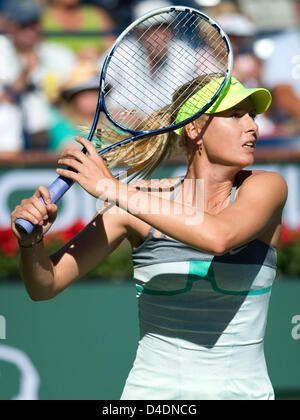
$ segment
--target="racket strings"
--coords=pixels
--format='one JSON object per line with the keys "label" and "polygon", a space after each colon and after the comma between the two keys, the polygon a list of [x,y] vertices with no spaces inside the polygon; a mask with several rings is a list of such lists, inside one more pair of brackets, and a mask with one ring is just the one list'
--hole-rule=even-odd
{"label": "racket strings", "polygon": [[[154,73],[153,71],[153,75],[155,78],[156,74],[160,71],[160,66],[165,59],[166,57],[165,56],[161,56],[161,50],[153,57],[151,57],[157,69]],[[177,25],[173,26],[171,24],[165,25],[165,29],[161,32],[164,33],[170,28],[172,28],[173,34],[173,38],[177,32],[176,30],[178,26],[182,23],[183,17],[182,20],[178,21]],[[191,15],[188,20],[187,18],[186,21],[180,28],[180,32],[184,34],[187,32],[183,30],[183,26],[187,26],[186,30],[190,29],[187,25],[192,19]],[[156,30],[153,34],[152,40],[154,40],[157,33],[161,29],[163,25],[161,24]],[[175,66],[173,70],[172,68],[170,69],[175,71],[174,75],[175,74],[176,75],[176,70]],[[157,40],[157,44],[159,47],[159,37]],[[140,37],[138,41],[142,41],[142,37]],[[160,57],[158,61],[156,61],[157,57]],[[142,46],[140,50],[143,50]],[[176,86],[178,86],[177,83]]]}
{"label": "racket strings", "polygon": [[[179,84],[176,82],[180,81],[175,79],[175,81],[173,81],[174,87],[175,90],[175,87]],[[214,68],[209,69],[210,73],[213,69],[215,72],[215,63],[211,63],[213,67]],[[131,85],[137,89],[136,85],[133,84]],[[174,68],[173,70],[175,71],[176,69]],[[143,92],[141,89],[140,92]],[[192,74],[191,75],[192,77]]]}
{"label": "racket strings", "polygon": [[[127,125],[132,128],[136,130],[138,124],[140,130],[151,129],[152,121],[156,118],[153,115],[153,119],[148,120],[148,124],[150,120],[150,125],[149,123],[147,127],[146,124],[144,127],[140,126],[139,122],[140,118],[137,115],[139,114],[136,112],[128,112],[125,107],[121,105],[122,111],[119,111],[119,119],[124,119],[122,118],[125,114],[128,118],[127,119]],[[186,98],[184,98],[184,91],[183,94],[183,99],[181,105],[185,102]],[[175,89],[178,83],[175,82],[173,86],[175,91]],[[169,121],[166,121],[166,125],[164,126],[168,126],[170,125]],[[216,68],[208,70],[210,74],[213,69],[215,72]],[[147,101],[143,101],[143,102],[146,106]],[[199,89],[195,88],[195,92]],[[216,93],[212,91],[212,94]],[[142,92],[141,89],[140,92]],[[157,104],[160,105],[162,104]],[[170,107],[171,109],[171,104]]]}
{"label": "racket strings", "polygon": [[[210,24],[205,23],[207,29],[208,27],[209,31],[208,32],[206,28],[204,31],[207,35],[210,31],[212,33],[211,37],[208,37],[209,45],[210,43],[211,47],[215,48],[215,45],[212,44],[212,40],[215,39],[215,42],[217,42],[219,46],[221,38],[221,35],[215,30],[217,29],[212,28]],[[187,26],[187,27],[186,30],[187,31],[182,31],[182,26],[180,32],[183,32],[184,35],[190,28],[187,24],[189,23],[190,24],[197,30],[199,29],[198,25],[191,23],[192,17],[190,17],[184,24],[184,26]],[[204,42],[201,48],[203,48],[205,51],[207,46]],[[155,63],[159,65],[159,61]],[[193,37],[195,37],[195,33],[194,32]],[[180,23],[179,21],[177,25],[181,24]],[[153,58],[155,59],[158,55],[157,53],[157,56]],[[142,38],[143,37],[140,37],[140,41]],[[168,29],[170,26],[169,24]],[[175,28],[176,30],[176,25]]]}
{"label": "racket strings", "polygon": [[[135,80],[128,81],[129,86],[133,88],[137,92],[144,96],[145,99],[139,101],[143,104],[140,108],[143,108],[143,105],[148,106],[149,106],[149,101],[152,101],[152,111],[154,111],[157,107],[162,106],[162,103],[157,101],[155,97],[153,97],[152,92],[148,92],[144,89],[142,84],[137,84]],[[212,55],[213,61],[209,61],[211,57],[207,54],[207,49],[205,49],[206,44],[203,44],[202,48],[205,54],[203,61],[202,67],[202,71],[209,72],[216,71],[216,61],[222,52],[217,55]],[[180,79],[176,77],[176,65],[174,66],[170,66],[170,70],[169,73],[174,72],[173,77],[170,77],[170,81],[169,86],[172,85],[172,89],[174,89],[178,86]],[[153,78],[158,75],[160,71],[160,66],[164,57],[161,57],[159,61],[156,61],[157,69],[153,74]],[[177,51],[177,60],[179,61],[184,55],[184,51]],[[128,120],[128,126],[130,126],[133,122],[135,126],[136,120]],[[161,91],[168,92],[163,85],[160,85]],[[215,34],[214,33],[207,39],[211,40],[215,38]],[[195,74],[191,73],[187,75],[192,78]],[[142,79],[146,84],[147,78]],[[157,53],[155,58],[159,56],[159,53]],[[128,52],[124,51],[124,56]],[[118,77],[120,76],[120,72],[118,72]],[[132,105],[134,106],[134,101],[132,101]],[[195,56],[194,63],[197,59]],[[142,47],[140,47],[140,51],[142,51]],[[143,55],[139,54],[139,58]],[[144,76],[141,73],[140,77]],[[208,67],[210,63],[211,67]],[[142,39],[141,37],[138,39]]]}
{"label": "racket strings", "polygon": [[[158,127],[155,123],[157,120],[157,116],[156,112],[149,116],[144,119],[142,122],[135,111],[128,111],[124,108],[123,112],[119,112],[119,116],[124,117],[126,116],[127,122],[135,130],[144,131],[142,130],[158,129],[162,127],[166,127],[174,123],[178,112],[183,103],[187,100],[186,96],[186,90],[183,90],[179,99],[181,99],[176,101],[179,102],[174,109],[174,106],[171,104],[165,108],[165,112],[163,118],[160,119],[160,124]],[[191,96],[195,93],[202,87],[212,79],[207,77],[202,79],[201,83],[195,84],[194,91],[188,96]],[[215,95],[215,90],[211,90],[211,96]],[[207,95],[207,101],[211,98]],[[133,120],[136,124],[131,124]],[[221,77],[220,73],[217,77]],[[162,126],[162,122],[164,123]]]}
{"label": "racket strings", "polygon": [[[110,167],[124,166],[137,175],[149,175],[160,161],[170,154],[172,149],[176,149],[180,141],[175,133],[160,134],[135,141],[135,135],[140,132],[149,133],[169,127],[175,124],[179,110],[186,101],[213,79],[221,79],[219,88],[226,76],[229,62],[228,51],[223,38],[217,27],[197,14],[171,10],[173,12],[165,12],[141,22],[125,35],[116,46],[107,63],[104,74],[105,95],[104,100],[110,122],[97,133],[99,150],[105,150],[110,143],[110,149],[104,153]],[[205,92],[204,102],[209,103],[217,91],[215,87]],[[198,111],[191,107],[191,115]],[[112,128],[114,123],[119,129]],[[121,145],[116,143],[123,141]]]}
{"label": "racket strings", "polygon": [[[211,74],[215,73],[215,79],[224,77],[227,66],[227,61],[225,56],[224,58],[223,52],[220,52],[214,56],[214,62],[209,61],[209,56],[205,55],[205,69],[207,73],[207,78],[202,78],[201,83],[196,83],[194,88],[192,92],[190,92],[188,96],[190,97],[200,89],[207,83],[212,80]],[[183,89],[181,94],[179,98],[177,98],[177,102],[179,102],[175,109],[174,113],[177,115],[177,110],[181,107],[182,103],[187,100],[186,95],[187,97],[187,89]],[[215,90],[210,90],[210,95],[207,95],[207,102],[216,92]],[[216,63],[219,63],[220,55],[222,55],[221,59],[222,58],[225,63],[222,62],[216,69]],[[182,97],[182,101],[178,100]],[[206,53],[203,47],[204,54]],[[210,69],[209,64],[211,64],[211,68]],[[220,39],[220,34],[219,37]]]}

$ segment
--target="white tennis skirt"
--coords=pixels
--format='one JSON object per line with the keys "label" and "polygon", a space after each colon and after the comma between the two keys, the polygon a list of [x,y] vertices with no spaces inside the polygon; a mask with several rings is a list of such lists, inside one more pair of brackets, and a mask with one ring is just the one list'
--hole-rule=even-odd
{"label": "white tennis skirt", "polygon": [[181,339],[167,338],[157,335],[147,335],[140,340],[135,361],[126,382],[122,395],[120,400],[253,400],[274,400],[274,392],[268,374],[264,357],[263,342],[246,345],[234,346],[216,346],[209,348],[197,346]]}

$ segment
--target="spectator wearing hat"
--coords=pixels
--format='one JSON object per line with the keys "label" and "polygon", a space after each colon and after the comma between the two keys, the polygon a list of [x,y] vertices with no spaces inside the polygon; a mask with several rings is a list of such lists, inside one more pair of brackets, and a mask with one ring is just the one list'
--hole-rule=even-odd
{"label": "spectator wearing hat", "polygon": [[73,139],[79,135],[85,135],[93,121],[98,99],[99,79],[96,68],[91,62],[79,62],[70,75],[67,81],[61,86],[59,95],[55,104],[52,108],[51,126],[49,131],[50,141],[50,150],[56,152],[68,147],[78,147],[78,143]]}
{"label": "spectator wearing hat", "polygon": [[253,52],[253,40],[257,32],[255,24],[247,17],[241,13],[227,13],[216,16],[216,19],[221,26],[228,35],[230,39],[232,46],[235,59],[234,63],[233,74],[236,77],[249,87],[257,87],[261,77],[261,62],[255,55]]}
{"label": "spectator wearing hat", "polygon": [[265,61],[263,76],[263,82],[272,92],[274,101],[273,102],[277,113],[277,117],[291,134],[300,133],[300,0],[294,0],[295,12],[298,19],[298,26],[286,30],[273,37],[274,46],[274,50],[271,56]]}
{"label": "spectator wearing hat", "polygon": [[[262,78],[263,64],[259,57],[258,58],[254,52],[253,47],[254,40],[257,33],[257,28],[254,22],[244,14],[237,9],[234,13],[223,13],[214,17],[228,35],[232,45],[234,57],[234,62],[232,74],[248,88],[256,88],[262,84]],[[264,114],[262,115],[258,115],[256,120],[262,137],[273,135],[277,127],[269,115]]]}
{"label": "spectator wearing hat", "polygon": [[[126,80],[120,80],[120,75],[111,73],[111,78],[108,82],[112,87],[109,97],[114,104],[119,103],[119,97],[127,98],[127,103],[119,104],[127,109],[140,108],[146,110],[149,105],[148,111],[152,113],[155,106],[160,109],[160,101],[158,96],[156,99],[156,104],[152,103],[146,104],[144,93],[141,91],[131,93],[132,89],[138,79],[142,80],[142,84],[153,87],[153,91],[159,93],[162,97],[169,96],[171,101],[176,86],[170,86],[168,76],[172,72],[177,71],[177,75],[178,87],[190,79],[194,72],[196,75],[196,67],[198,63],[195,62],[195,69],[183,62],[175,71],[172,65],[174,54],[182,49],[186,50],[188,55],[191,48],[188,44],[180,39],[174,39],[171,32],[168,28],[164,17],[160,21],[160,16],[156,16],[155,21],[157,25],[149,27],[143,34],[142,40],[139,33],[135,33],[130,41],[128,39],[126,44],[124,43],[121,55],[116,49],[115,56],[119,63],[126,65],[127,70],[126,75]],[[143,1],[139,2],[134,6],[132,16],[134,21],[152,10],[164,7],[168,7],[172,5],[169,1],[161,0],[155,0],[151,1]],[[126,60],[126,48],[132,56],[134,51],[141,58],[136,62]],[[157,63],[160,63],[161,70],[158,75],[157,68]],[[151,35],[154,30],[156,38],[154,43]],[[164,86],[163,91],[160,86]]]}
{"label": "spectator wearing hat", "polygon": [[3,75],[2,82],[2,102],[8,102],[18,106],[21,111],[25,146],[29,149],[46,149],[48,140],[47,132],[50,122],[49,108],[51,100],[56,96],[57,88],[68,76],[76,63],[76,58],[73,52],[66,47],[54,44],[43,43],[40,22],[42,11],[38,3],[33,0],[25,0],[21,1],[10,0],[6,2],[4,10],[6,19],[7,36],[3,38],[1,53],[2,62],[1,71]]}

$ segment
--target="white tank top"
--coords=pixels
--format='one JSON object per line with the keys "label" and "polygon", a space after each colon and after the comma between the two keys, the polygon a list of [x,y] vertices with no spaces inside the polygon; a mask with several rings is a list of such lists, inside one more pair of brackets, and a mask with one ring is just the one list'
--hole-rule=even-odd
{"label": "white tank top", "polygon": [[[271,287],[276,275],[277,254],[275,249],[257,239],[220,257],[202,252],[165,236],[156,238],[152,228],[147,238],[132,254],[139,310],[140,338],[136,361],[127,382],[121,399],[274,399],[273,390],[268,377],[263,350],[263,345]],[[230,204],[234,201],[236,187],[232,189]],[[181,181],[174,192],[173,200],[180,187]]]}

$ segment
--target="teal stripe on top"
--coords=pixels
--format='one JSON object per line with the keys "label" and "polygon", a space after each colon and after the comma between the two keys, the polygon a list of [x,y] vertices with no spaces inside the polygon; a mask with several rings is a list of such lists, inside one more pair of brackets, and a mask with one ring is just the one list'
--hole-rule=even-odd
{"label": "teal stripe on top", "polygon": [[135,285],[138,292],[144,293],[152,295],[158,295],[169,296],[176,295],[188,292],[192,290],[193,285],[194,281],[198,281],[202,279],[201,278],[206,276],[208,272],[211,265],[211,261],[203,261],[199,262],[201,263],[198,267],[198,273],[196,276],[192,276],[188,275],[187,280],[186,287],[182,289],[174,290],[170,291],[156,290],[148,289],[139,285]]}
{"label": "teal stripe on top", "polygon": [[199,280],[199,277],[206,281],[210,282],[212,287],[215,292],[228,295],[244,296],[251,295],[259,295],[267,293],[271,290],[272,286],[256,290],[232,291],[222,289],[218,287],[214,274],[213,269],[210,262],[208,268],[208,263],[203,261],[191,261],[189,265],[188,283]]}
{"label": "teal stripe on top", "polygon": [[209,282],[213,290],[217,293],[228,295],[239,296],[248,296],[261,295],[270,292],[272,286],[256,290],[251,290],[233,291],[222,289],[217,284],[214,274],[212,263],[212,261],[191,261],[189,264],[189,274],[188,272],[186,287],[176,290],[169,291],[149,289],[137,284],[136,288],[138,292],[147,294],[151,295],[170,296],[176,295],[188,292],[192,290],[193,284],[194,282],[203,280]]}

